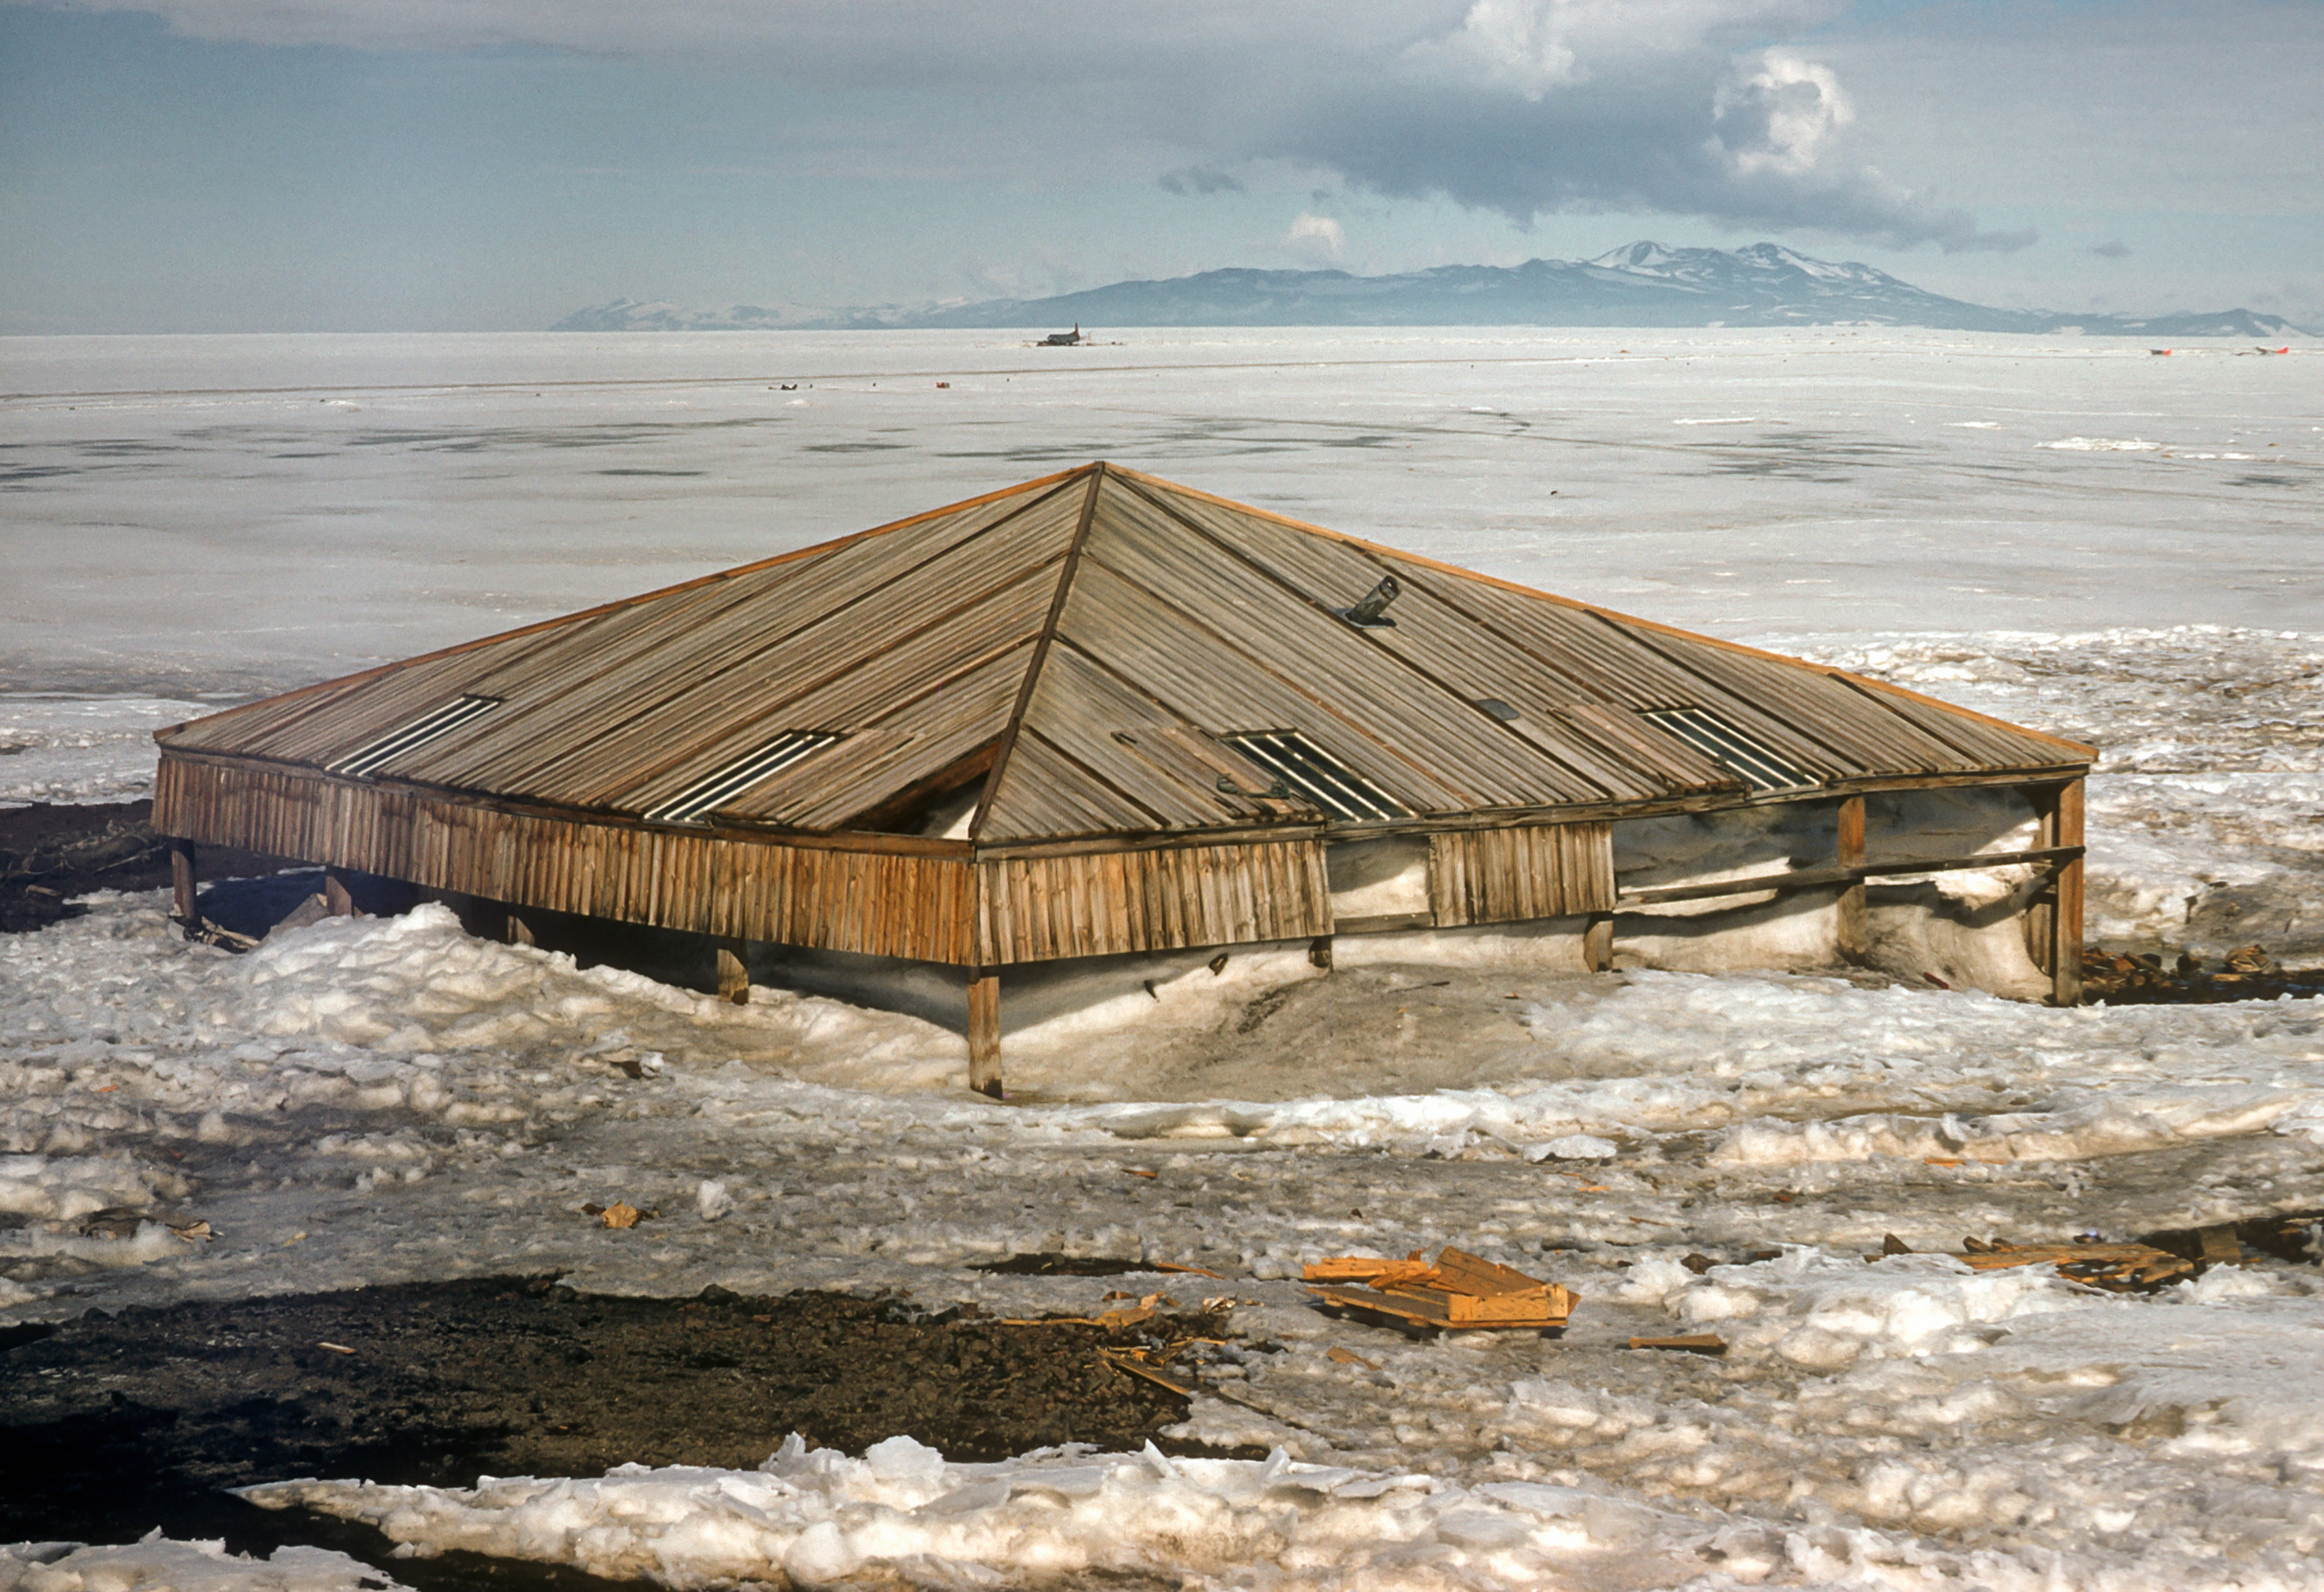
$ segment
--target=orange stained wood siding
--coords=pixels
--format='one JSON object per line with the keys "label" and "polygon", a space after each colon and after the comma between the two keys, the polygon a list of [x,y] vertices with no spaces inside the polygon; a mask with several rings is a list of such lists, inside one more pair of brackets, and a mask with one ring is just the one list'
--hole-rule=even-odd
{"label": "orange stained wood siding", "polygon": [[1436,833],[1430,837],[1431,908],[1439,927],[1514,922],[1612,911],[1615,893],[1609,822],[1588,822]]}
{"label": "orange stained wood siding", "polygon": [[986,965],[1313,937],[1331,933],[1332,917],[1322,843],[1313,840],[1190,846],[979,861],[980,962]]}
{"label": "orange stained wood siding", "polygon": [[157,832],[204,843],[234,845],[529,906],[711,934],[951,963],[966,962],[973,946],[973,866],[968,858],[788,845],[776,840],[607,824],[508,811],[468,802],[292,771],[259,770],[163,756],[158,771],[153,822]]}

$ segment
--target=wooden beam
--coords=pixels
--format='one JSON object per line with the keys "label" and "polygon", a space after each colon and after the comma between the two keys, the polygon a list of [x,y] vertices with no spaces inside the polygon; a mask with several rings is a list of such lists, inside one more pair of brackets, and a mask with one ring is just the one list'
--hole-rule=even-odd
{"label": "wooden beam", "polygon": [[746,958],[747,943],[740,939],[720,940],[715,948],[715,956],[718,993],[721,998],[739,1006],[748,1004],[750,987]]}
{"label": "wooden beam", "polygon": [[198,923],[198,879],[196,846],[192,841],[180,839],[171,842],[171,851],[173,894],[173,916],[179,921],[190,926]]}
{"label": "wooden beam", "polygon": [[505,915],[504,930],[505,943],[514,945],[531,946],[536,943],[534,934],[522,917],[512,911]]}
{"label": "wooden beam", "polygon": [[[1384,838],[1756,809],[1845,796],[1895,791],[1963,788],[2015,788],[2043,774],[2054,780],[2073,776],[2075,768],[1835,779],[1821,787],[1741,795],[1719,794],[1482,810],[1452,815],[1360,823],[1288,819],[1271,824],[1233,824],[1147,833],[1098,833],[1053,840],[978,843],[973,850],[979,860],[1019,860],[1042,856],[1167,849],[1258,840]],[[773,835],[788,843],[812,844],[813,836]],[[851,833],[828,836],[829,844],[853,844],[857,837]],[[917,841],[918,844],[960,845],[964,842]]]}
{"label": "wooden beam", "polygon": [[1608,912],[1590,914],[1583,936],[1583,957],[1586,967],[1592,972],[1611,971],[1614,932],[1614,914]]}
{"label": "wooden beam", "polygon": [[1003,1098],[1001,1049],[1000,1007],[1000,982],[997,971],[980,969],[971,971],[967,987],[968,1012],[967,1035],[970,1054],[969,1085],[974,1090],[996,1099]]}
{"label": "wooden beam", "polygon": [[328,916],[351,917],[356,912],[342,870],[336,868],[327,868],[324,871],[324,895]]}
{"label": "wooden beam", "polygon": [[1436,926],[1434,914],[1425,912],[1413,914],[1393,914],[1336,919],[1333,925],[1335,934],[1370,934],[1432,929]]}
{"label": "wooden beam", "polygon": [[[1861,875],[1843,886],[1838,901],[1836,950],[1840,960],[1850,964],[1862,964],[1868,950],[1865,885]],[[1843,796],[1837,807],[1836,865],[1844,870],[1861,870],[1865,865],[1866,840],[1866,808],[1863,796]]]}
{"label": "wooden beam", "polygon": [[[351,778],[287,759],[163,746],[162,759],[408,795],[487,812],[657,833],[681,833],[797,848],[930,857],[974,857],[981,860],[1323,836],[1359,839],[1607,819],[1628,819],[1756,808],[1850,794],[1968,787],[2024,787],[2037,781],[2061,782],[2080,777],[2087,764],[1835,780],[1821,787],[1737,796],[1713,795],[1498,809],[1437,817],[1356,824],[1295,821],[1262,825],[1242,824],[1144,834],[1094,834],[1065,840],[985,844],[959,840],[854,831],[809,831],[730,821],[678,826],[645,824],[637,815],[597,808],[534,802],[394,778]],[[245,837],[220,833],[197,837],[217,844],[247,844]]]}
{"label": "wooden beam", "polygon": [[2070,845],[2017,851],[1891,861],[1854,867],[1794,870],[1788,873],[1677,887],[1650,888],[1619,893],[1616,905],[1623,907],[1763,892],[1785,892],[1850,884],[1862,879],[1951,871],[1976,870],[2022,864],[2051,868],[2080,859],[2082,847]]}

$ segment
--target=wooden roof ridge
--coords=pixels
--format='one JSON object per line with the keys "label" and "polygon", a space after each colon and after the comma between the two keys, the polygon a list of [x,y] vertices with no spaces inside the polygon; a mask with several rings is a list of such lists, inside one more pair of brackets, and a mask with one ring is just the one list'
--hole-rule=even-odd
{"label": "wooden roof ridge", "polygon": [[1888,695],[2005,732],[2029,737],[2095,759],[2098,748],[2008,721],[1892,684],[1848,671],[1533,588],[1519,583],[1371,540],[1120,465],[1109,465],[1121,478],[1166,493],[1176,493],[1237,512],[1254,515],[1297,531],[1349,545],[1376,556],[1401,561],[1591,615],[1604,621],[1706,645],[1754,659],[1831,678],[1876,695]]}
{"label": "wooden roof ridge", "polygon": [[1000,791],[1024,727],[1026,714],[1056,633],[1060,615],[1070,594],[1110,466],[1100,460],[1058,477],[1065,480],[1077,474],[1087,476],[1084,500],[1061,565],[1055,592],[1034,643],[1019,688],[998,742],[991,767],[988,769],[967,833],[972,842],[981,837],[995,796]]}
{"label": "wooden roof ridge", "polygon": [[1021,494],[1035,496],[1099,466],[1084,465],[972,497],[806,547],[693,577],[671,584],[388,662],[346,675],[334,676],[157,729],[152,735],[159,742],[192,727],[219,720],[260,704],[277,704],[338,688],[355,686],[389,674],[532,635],[550,631],[815,557]]}

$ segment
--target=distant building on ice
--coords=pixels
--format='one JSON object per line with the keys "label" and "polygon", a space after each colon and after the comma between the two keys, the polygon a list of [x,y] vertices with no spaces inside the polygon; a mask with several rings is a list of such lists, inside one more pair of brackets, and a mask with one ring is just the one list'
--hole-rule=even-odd
{"label": "distant building on ice", "polygon": [[1099,463],[684,584],[263,700],[161,732],[154,827],[180,841],[180,915],[192,916],[194,844],[234,845],[313,861],[360,872],[502,904],[681,929],[722,940],[729,985],[743,979],[743,942],[956,969],[975,1088],[999,1092],[1001,980],[1065,959],[1179,955],[1257,943],[1302,943],[1323,969],[1339,935],[1504,933],[1579,971],[1624,960],[1684,967],[1874,963],[2067,1003],[2079,994],[2082,791],[2093,750],[1849,674],[1623,617]]}

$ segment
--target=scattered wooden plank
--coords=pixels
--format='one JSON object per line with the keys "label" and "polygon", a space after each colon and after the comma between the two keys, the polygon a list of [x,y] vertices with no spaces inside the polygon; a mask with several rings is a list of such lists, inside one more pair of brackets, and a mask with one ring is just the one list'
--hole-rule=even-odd
{"label": "scattered wooden plank", "polygon": [[1627,1340],[1631,1349],[1652,1349],[1690,1352],[1716,1357],[1725,1355],[1728,1348],[1726,1341],[1713,1333],[1665,1336],[1633,1336]]}
{"label": "scattered wooden plank", "polygon": [[1149,1360],[1132,1351],[1101,1350],[1100,1360],[1118,1371],[1149,1382],[1182,1397],[1190,1397],[1198,1390],[1194,1383],[1171,1376]]}
{"label": "scattered wooden plank", "polygon": [[2202,1267],[2193,1261],[2144,1244],[2070,1243],[2021,1245],[1969,1238],[1956,1257],[1979,1272],[2045,1264],[2055,1265],[2061,1276],[2113,1292],[2146,1291],[2196,1275]]}
{"label": "scattered wooden plank", "polygon": [[1439,1330],[1562,1330],[1570,1316],[1574,1294],[1562,1284],[1547,1284],[1447,1246],[1433,1265],[1423,1261],[1418,1251],[1402,1261],[1364,1256],[1335,1257],[1309,1265],[1302,1273],[1310,1291],[1330,1304]]}

